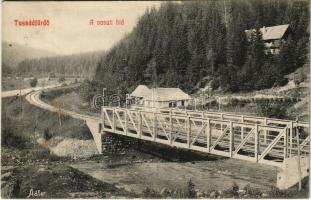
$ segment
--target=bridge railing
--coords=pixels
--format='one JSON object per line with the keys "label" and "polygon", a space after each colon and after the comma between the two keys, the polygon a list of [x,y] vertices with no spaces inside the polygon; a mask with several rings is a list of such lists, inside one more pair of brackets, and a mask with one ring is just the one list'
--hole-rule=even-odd
{"label": "bridge railing", "polygon": [[[204,113],[193,113],[189,112],[184,114],[179,111],[163,111],[156,112],[130,109],[103,107],[102,113],[103,123],[103,131],[105,131],[127,136],[174,146],[229,157],[247,160],[262,163],[266,163],[279,166],[285,158],[298,155],[298,144],[299,144],[301,155],[305,156],[309,156],[309,135],[298,130],[299,123],[292,122],[283,124],[278,121],[268,119],[269,123],[261,124],[257,122],[245,120],[232,120],[223,115],[221,119],[213,118],[208,118],[208,114]],[[302,129],[309,128],[307,126]]]}
{"label": "bridge railing", "polygon": [[175,108],[160,108],[162,109],[157,109],[157,112],[163,113],[167,113],[172,112],[173,114],[188,115],[195,117],[203,117],[217,119],[226,119],[232,121],[246,122],[258,124],[262,124],[266,125],[268,124],[272,124],[280,126],[285,126],[292,122],[296,125],[302,126],[308,128],[309,128],[309,123],[303,122],[297,122],[289,120],[272,118],[262,117],[253,116],[247,115],[234,114],[234,113],[219,112],[201,111],[187,110]]}

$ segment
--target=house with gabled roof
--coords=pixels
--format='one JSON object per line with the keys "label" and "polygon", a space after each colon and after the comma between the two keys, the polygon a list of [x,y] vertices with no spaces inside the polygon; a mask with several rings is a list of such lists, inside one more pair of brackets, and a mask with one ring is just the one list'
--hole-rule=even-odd
{"label": "house with gabled roof", "polygon": [[[289,24],[284,24],[286,25],[280,25],[268,27],[263,27],[258,30],[260,31],[262,36],[262,40],[264,41],[265,47],[266,48],[265,51],[266,54],[279,54],[281,45],[285,42],[289,34]],[[256,30],[255,29],[251,29],[249,30],[245,30],[246,36],[249,41],[251,40],[252,33],[253,34],[254,34]]]}
{"label": "house with gabled roof", "polygon": [[135,104],[138,105],[145,107],[158,108],[163,108],[178,107],[182,106],[183,107],[188,105],[192,102],[192,98],[186,93],[179,88],[153,88],[149,89],[147,86],[143,85],[139,85],[130,95],[130,97],[135,99]]}

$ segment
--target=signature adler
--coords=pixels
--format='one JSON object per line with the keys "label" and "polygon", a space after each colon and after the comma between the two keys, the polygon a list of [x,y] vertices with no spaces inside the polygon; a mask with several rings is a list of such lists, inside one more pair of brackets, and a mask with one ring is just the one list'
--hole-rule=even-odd
{"label": "signature adler", "polygon": [[32,188],[31,188],[27,197],[27,198],[34,197],[43,197],[46,193],[47,192],[43,192],[39,190],[35,190]]}

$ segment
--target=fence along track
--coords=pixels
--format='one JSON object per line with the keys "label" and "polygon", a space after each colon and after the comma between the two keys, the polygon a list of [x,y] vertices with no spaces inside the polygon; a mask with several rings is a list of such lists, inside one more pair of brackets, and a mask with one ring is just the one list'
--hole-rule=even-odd
{"label": "fence along track", "polygon": [[[285,158],[293,157],[298,155],[298,141],[300,147],[301,157],[309,156],[309,145],[310,141],[309,132],[309,124],[305,123],[300,123],[288,120],[284,120],[268,118],[236,115],[225,113],[205,112],[187,111],[175,109],[160,109],[155,112],[139,110],[135,110],[119,108],[102,107],[102,117],[103,123],[102,130],[113,133],[155,142],[192,150],[223,156],[276,166],[281,166]],[[299,141],[295,138],[298,133]]]}

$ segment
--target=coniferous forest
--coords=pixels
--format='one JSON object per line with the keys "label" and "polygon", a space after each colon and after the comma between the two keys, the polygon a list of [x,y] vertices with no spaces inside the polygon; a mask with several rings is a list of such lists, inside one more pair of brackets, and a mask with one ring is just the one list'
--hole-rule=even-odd
{"label": "coniferous forest", "polygon": [[94,75],[94,70],[97,64],[100,59],[106,53],[103,51],[97,51],[99,52],[94,52],[78,54],[69,55],[37,58],[29,59],[25,59],[18,64],[16,71],[21,74],[27,76],[31,75],[38,76],[42,76],[53,73],[53,74],[70,75],[84,77],[88,77],[92,78]]}
{"label": "coniferous forest", "polygon": [[[162,4],[159,9],[149,8],[139,20],[132,32],[114,46],[98,63],[92,87],[105,87],[110,90],[119,90],[124,94],[130,92],[139,84],[161,87],[179,87],[188,92],[194,92],[200,87],[204,87],[207,83],[214,89],[220,88],[224,91],[229,92],[247,91],[263,89],[286,84],[287,80],[283,76],[292,72],[303,65],[306,61],[309,50],[309,1],[277,0],[229,0],[213,1],[199,1],[178,3],[168,2]],[[290,24],[290,33],[286,41],[281,47],[278,55],[264,54],[264,46],[259,28],[283,24]],[[247,40],[245,30],[249,29],[256,29],[255,34],[251,40]]]}

